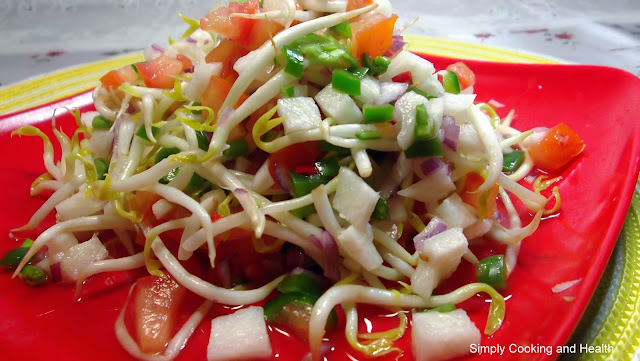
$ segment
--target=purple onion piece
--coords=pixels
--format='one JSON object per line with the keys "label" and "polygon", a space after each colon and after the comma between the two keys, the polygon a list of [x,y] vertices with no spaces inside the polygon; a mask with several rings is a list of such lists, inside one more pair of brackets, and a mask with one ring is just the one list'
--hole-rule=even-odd
{"label": "purple onion piece", "polygon": [[157,44],[152,44],[151,46],[153,50],[157,51],[158,52],[163,53],[165,49],[161,46]]}
{"label": "purple onion piece", "polygon": [[441,128],[445,129],[450,125],[455,124],[455,119],[453,116],[445,115],[442,117]]}
{"label": "purple onion piece", "polygon": [[318,239],[315,235],[311,234],[310,233],[309,238],[310,242],[315,246],[320,249],[324,248],[323,247],[322,243],[321,243],[320,239]]}
{"label": "purple onion piece", "polygon": [[58,282],[62,282],[63,279],[61,269],[61,262],[57,262],[51,265],[50,264],[50,269],[52,280],[54,283]]}
{"label": "purple onion piece", "polygon": [[126,111],[129,114],[134,114],[138,112],[138,109],[132,104],[130,102]]}
{"label": "purple onion piece", "polygon": [[300,268],[304,260],[304,254],[296,247],[289,247],[286,252],[285,256],[285,260],[287,269],[295,269]]}
{"label": "purple onion piece", "polygon": [[193,37],[187,37],[185,41],[188,43],[193,44],[197,44],[197,40],[192,38]]}
{"label": "purple onion piece", "polygon": [[328,231],[324,230],[321,234],[322,254],[323,252],[324,263],[323,268],[324,272],[324,276],[332,280],[339,280],[338,253],[337,243],[334,238]]}
{"label": "purple onion piece", "polygon": [[423,173],[426,176],[434,172],[442,167],[446,166],[446,164],[438,157],[431,157],[421,163],[420,166]]}
{"label": "purple onion piece", "polygon": [[222,113],[220,117],[217,122],[217,125],[220,126],[227,122],[231,115],[234,111],[235,110],[229,107],[226,107]]}
{"label": "purple onion piece", "polygon": [[424,230],[415,236],[413,240],[416,251],[422,251],[424,241],[430,238],[447,230],[449,226],[442,219],[438,217],[433,217],[426,226]]}
{"label": "purple onion piece", "polygon": [[392,43],[391,47],[384,55],[388,57],[392,57],[400,51],[408,43],[406,43],[401,35],[394,35],[392,38]]}
{"label": "purple onion piece", "polygon": [[502,212],[498,210],[496,210],[493,216],[493,219],[500,223],[504,220],[504,216]]}
{"label": "purple onion piece", "polygon": [[184,70],[184,73],[193,73],[194,71],[194,66],[191,67]]}
{"label": "purple onion piece", "polygon": [[228,288],[232,287],[232,284],[230,268],[229,263],[227,259],[223,259],[216,265],[215,269],[218,274],[220,278],[221,284],[223,287]]}
{"label": "purple onion piece", "polygon": [[274,163],[274,174],[275,178],[274,180],[278,186],[286,192],[290,192],[292,188],[292,182],[291,178],[286,169],[282,168],[278,163]]}

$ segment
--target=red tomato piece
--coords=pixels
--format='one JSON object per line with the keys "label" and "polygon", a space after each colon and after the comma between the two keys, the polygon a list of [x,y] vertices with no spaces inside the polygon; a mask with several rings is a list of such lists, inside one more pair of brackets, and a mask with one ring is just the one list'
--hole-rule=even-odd
{"label": "red tomato piece", "polygon": [[255,23],[249,36],[250,41],[248,47],[252,50],[256,49],[266,42],[272,37],[284,29],[282,25],[277,22],[271,20],[265,19],[258,19]]}
{"label": "red tomato piece", "polygon": [[108,90],[110,89],[115,90],[121,85],[125,83],[131,83],[135,82],[138,78],[138,74],[134,71],[133,65],[126,65],[116,70],[112,70],[100,78],[100,81],[103,87]]}
{"label": "red tomato piece", "polygon": [[379,13],[373,13],[366,16],[360,16],[356,21],[351,24],[353,48],[356,59],[360,59],[363,53],[367,53],[373,58],[384,55],[391,47],[394,28],[398,16],[394,15],[387,17]]}
{"label": "red tomato piece", "polygon": [[288,175],[288,171],[295,170],[298,166],[313,165],[316,159],[324,152],[317,146],[317,142],[311,141],[312,142],[297,143],[282,149],[270,155],[269,170],[271,176],[277,182],[275,171],[276,164]]}
{"label": "red tomato piece", "polygon": [[348,0],[346,11],[348,11],[357,9],[373,4],[373,0]]}
{"label": "red tomato piece", "polygon": [[231,14],[238,13],[251,14],[256,13],[259,7],[259,0],[250,0],[243,3],[235,2],[230,2],[228,6],[222,6],[202,17],[200,21],[201,28],[206,31],[210,31],[218,33],[245,46],[249,45],[254,41],[251,37],[252,30],[257,20],[231,16]]}
{"label": "red tomato piece", "polygon": [[484,178],[480,175],[474,172],[470,172],[466,174],[463,187],[459,194],[462,200],[466,203],[474,207],[478,212],[478,216],[483,219],[493,217],[494,214],[497,208],[497,197],[499,190],[499,186],[495,185],[487,191],[480,193],[475,191],[484,183]]}
{"label": "red tomato piece", "polygon": [[461,88],[461,89],[465,89],[470,86],[474,85],[476,80],[473,72],[465,63],[461,62],[456,62],[458,63],[451,64],[447,66],[446,70],[453,71],[457,75]]}
{"label": "red tomato piece", "polygon": [[[211,78],[208,86],[201,95],[200,100],[202,105],[209,107],[217,113],[218,113],[232,86],[232,83],[218,76],[213,75]],[[247,97],[244,93],[236,104],[236,109]]]}
{"label": "red tomato piece", "polygon": [[183,71],[183,62],[177,59],[171,58],[162,54],[160,57],[144,63],[137,64],[137,68],[142,79],[147,87],[152,88],[171,89],[174,85],[175,77]]}
{"label": "red tomato piece", "polygon": [[534,163],[539,169],[549,172],[554,172],[561,169],[582,152],[585,146],[581,138],[566,123],[562,122],[550,129],[547,135],[537,143],[528,147],[527,149]]}
{"label": "red tomato piece", "polygon": [[410,71],[406,71],[406,72],[401,73],[393,77],[392,80],[393,82],[406,83],[413,83],[412,76]]}
{"label": "red tomato piece", "polygon": [[182,63],[182,72],[183,72],[193,67],[193,65],[190,59],[184,55],[180,54],[179,53],[176,57],[176,59]]}
{"label": "red tomato piece", "polygon": [[132,316],[131,325],[142,352],[146,354],[154,354],[163,352],[176,331],[176,324],[184,297],[187,290],[170,278],[164,279],[154,276],[147,276],[137,280],[131,295],[131,298],[127,306],[127,314]]}
{"label": "red tomato piece", "polygon": [[245,55],[249,52],[248,48],[230,39],[224,39],[205,57],[207,63],[216,62],[222,63],[222,68],[220,76],[224,78],[231,72],[233,71],[233,64],[241,57]]}

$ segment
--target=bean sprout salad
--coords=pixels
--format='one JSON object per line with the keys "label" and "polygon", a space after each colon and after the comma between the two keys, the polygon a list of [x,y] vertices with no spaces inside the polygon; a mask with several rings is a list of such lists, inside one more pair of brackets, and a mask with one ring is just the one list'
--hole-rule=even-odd
{"label": "bean sprout salad", "polygon": [[[522,131],[511,126],[515,111],[499,117],[500,102],[478,103],[474,93],[475,73],[460,61],[438,71],[429,60],[405,50],[402,32],[412,24],[399,25],[388,0],[247,0],[218,5],[199,20],[180,15],[189,27],[179,39],[145,49],[145,61],[109,71],[92,93],[96,111],[72,111],[78,129],[70,136],[52,126],[60,156],[48,136],[36,127],[26,125],[11,134],[42,137],[46,172],[31,185],[31,194],[49,196],[25,225],[10,232],[13,239],[36,227],[53,211],[57,223],[3,256],[0,265],[32,286],[53,282],[75,283],[77,299],[84,284],[100,273],[141,269],[147,274],[135,280],[115,325],[115,336],[128,353],[141,360],[171,360],[178,356],[198,326],[211,319],[207,360],[272,359],[272,348],[267,330],[278,328],[309,344],[308,360],[332,359],[337,352],[329,335],[342,333],[357,357],[410,356],[418,360],[442,360],[461,356],[499,329],[505,316],[505,300],[501,294],[516,266],[521,242],[535,231],[544,216],[558,212],[561,203],[554,175],[580,154],[585,144],[566,124]],[[398,326],[381,332],[362,332],[358,326],[364,306],[395,315]],[[486,323],[479,327],[458,304],[477,295],[488,298]],[[446,293],[439,291],[464,262],[472,265],[474,281]],[[479,259],[469,244],[497,245],[501,252]],[[410,332],[411,350],[400,349],[393,343]],[[226,315],[211,315],[214,305],[236,306]],[[186,307],[191,298],[198,299],[199,307]]]}

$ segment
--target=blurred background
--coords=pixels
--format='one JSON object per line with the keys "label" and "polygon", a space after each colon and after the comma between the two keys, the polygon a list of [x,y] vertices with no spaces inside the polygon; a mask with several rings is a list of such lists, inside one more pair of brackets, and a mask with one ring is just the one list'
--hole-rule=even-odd
{"label": "blurred background", "polygon": [[[474,0],[427,1],[423,0],[392,0],[394,11],[400,15],[399,24],[409,23],[414,17],[419,17],[419,21],[407,30],[407,34],[428,36],[523,50],[572,62],[615,66],[640,75],[640,0]],[[216,3],[210,0],[0,0],[0,85],[7,85],[39,74],[74,65],[103,59],[120,54],[138,51],[151,43],[166,44],[168,36],[178,37],[186,27],[176,15],[178,11],[188,16],[198,18]]]}

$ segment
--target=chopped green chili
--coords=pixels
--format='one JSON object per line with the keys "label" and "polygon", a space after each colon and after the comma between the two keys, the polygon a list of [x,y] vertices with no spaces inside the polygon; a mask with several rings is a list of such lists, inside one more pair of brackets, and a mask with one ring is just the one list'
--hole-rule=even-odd
{"label": "chopped green chili", "polygon": [[344,69],[335,69],[332,74],[332,87],[336,90],[347,94],[351,96],[359,96],[361,93],[361,78],[354,74]]}
{"label": "chopped green chili", "polygon": [[381,220],[385,220],[389,218],[389,214],[388,201],[383,199],[379,199],[375,206],[374,210],[371,216],[372,219]]}
{"label": "chopped green chili", "polygon": [[363,66],[370,69],[369,73],[373,76],[378,76],[386,72],[391,62],[390,58],[383,56],[377,56],[376,58],[372,58],[368,53],[364,53],[361,57],[361,62]]}
{"label": "chopped green chili", "polygon": [[[150,141],[146,133],[146,129],[144,125],[141,125],[136,132],[135,135],[147,141]],[[160,128],[152,126],[151,132],[154,137],[156,137],[160,129]]]}
{"label": "chopped green chili", "polygon": [[94,165],[96,169],[96,172],[97,180],[104,180],[108,171],[109,167],[109,165],[104,159],[100,158],[96,158],[95,160],[94,158]]}
{"label": "chopped green chili", "polygon": [[352,36],[351,27],[350,23],[345,21],[330,28],[330,30],[334,31],[337,35],[347,38],[349,38]]}
{"label": "chopped green chili", "polygon": [[443,77],[443,86],[446,92],[455,94],[459,94],[461,90],[457,74],[453,71],[447,70]]}
{"label": "chopped green chili", "polygon": [[284,71],[289,74],[297,78],[301,78],[303,73],[304,67],[304,57],[302,53],[297,49],[293,47],[288,46],[284,46],[282,50],[285,61],[285,66]]}
{"label": "chopped green chili", "polygon": [[110,121],[100,115],[96,115],[92,120],[92,128],[95,129],[109,130],[113,124],[114,123]]}
{"label": "chopped green chili", "polygon": [[512,173],[519,168],[522,163],[524,159],[524,152],[521,150],[513,150],[512,152],[504,154],[503,159],[503,172],[508,173]]}
{"label": "chopped green chili", "polygon": [[379,123],[388,122],[392,120],[394,107],[390,104],[376,105],[368,104],[363,105],[363,111],[364,123]]}
{"label": "chopped green chili", "polygon": [[323,294],[323,290],[319,283],[309,275],[305,273],[296,273],[298,274],[293,274],[286,277],[278,284],[277,289],[282,293],[304,293],[308,294],[312,296],[318,297]]}
{"label": "chopped green chili", "polygon": [[495,288],[500,289],[506,288],[507,270],[503,255],[493,255],[480,260],[476,267],[476,274],[478,282],[485,283]]}
{"label": "chopped green chili", "polygon": [[45,272],[40,268],[36,266],[30,265],[26,265],[20,272],[19,276],[27,285],[32,286],[38,286],[43,284],[47,282],[48,278]]}
{"label": "chopped green chili", "polygon": [[435,136],[437,132],[434,122],[431,120],[429,115],[424,104],[418,104],[416,107],[416,118],[414,130],[414,139],[419,140],[423,140],[431,138]]}
{"label": "chopped green chili", "polygon": [[428,157],[433,156],[443,156],[442,147],[440,141],[436,138],[432,138],[428,139],[422,140],[417,140],[407,148],[404,152],[406,158]]}
{"label": "chopped green chili", "polygon": [[233,141],[226,142],[230,147],[223,151],[223,155],[230,158],[233,157],[238,157],[247,155],[249,151],[248,143],[244,140],[237,140]]}
{"label": "chopped green chili", "polygon": [[382,138],[381,137],[381,135],[379,131],[375,130],[361,130],[357,132],[356,131],[355,136],[356,138],[362,141],[373,140]]}

